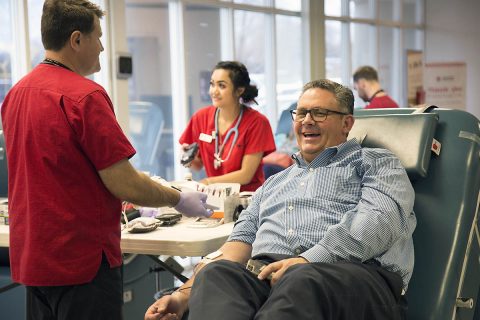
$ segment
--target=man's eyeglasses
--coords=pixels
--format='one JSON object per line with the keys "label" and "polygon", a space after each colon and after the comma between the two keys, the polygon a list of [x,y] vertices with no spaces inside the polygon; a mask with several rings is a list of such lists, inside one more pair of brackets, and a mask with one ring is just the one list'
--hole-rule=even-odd
{"label": "man's eyeglasses", "polygon": [[348,115],[348,113],[347,113],[331,110],[320,108],[313,108],[311,109],[302,109],[290,110],[291,115],[293,120],[297,122],[302,122],[306,117],[309,112],[312,118],[315,122],[324,122],[329,114],[333,114]]}

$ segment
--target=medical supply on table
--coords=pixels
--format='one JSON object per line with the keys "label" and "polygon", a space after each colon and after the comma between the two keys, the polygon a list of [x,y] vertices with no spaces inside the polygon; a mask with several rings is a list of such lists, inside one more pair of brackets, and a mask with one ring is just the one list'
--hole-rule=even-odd
{"label": "medical supply on table", "polygon": [[135,208],[132,204],[128,203],[124,203],[122,207],[122,214],[121,223],[125,224],[128,221],[130,221],[141,216],[139,209]]}
{"label": "medical supply on table", "polygon": [[[228,130],[223,141],[221,145],[219,145],[220,135],[219,131],[218,124],[219,109],[217,108],[215,112],[215,130],[213,135],[213,139],[215,139],[215,143],[214,164],[215,169],[218,169],[224,161],[228,160],[237,142],[239,133],[238,129],[244,112],[244,108],[242,107],[236,123],[234,127]],[[232,134],[233,134],[233,139],[226,157],[222,158],[224,151],[225,146]]]}
{"label": "medical supply on table", "polygon": [[156,229],[163,223],[155,218],[149,217],[138,217],[128,222],[125,226],[127,231],[131,233],[143,233],[152,231]]}
{"label": "medical supply on table", "polygon": [[233,216],[234,218],[234,213],[236,209],[239,204],[239,195],[237,194],[227,196],[224,202],[224,221],[225,223],[232,222],[234,221]]}
{"label": "medical supply on table", "polygon": [[161,222],[162,222],[162,226],[171,226],[175,224],[182,219],[182,214],[178,213],[165,213],[163,214],[157,215],[155,218]]}
{"label": "medical supply on table", "polygon": [[8,225],[9,223],[8,203],[7,199],[2,199],[4,200],[0,200],[0,224],[3,224]]}
{"label": "medical supply on table", "polygon": [[[139,210],[134,208],[133,204],[126,202],[122,202],[122,219],[121,221],[123,225],[122,230],[126,229],[129,233],[142,233],[152,231],[158,227],[157,222],[159,221],[154,218],[146,217],[140,217]],[[128,217],[127,212],[131,213],[135,211],[139,215],[133,219]]]}
{"label": "medical supply on table", "polygon": [[[151,179],[156,182],[166,187],[170,187],[180,192],[180,200],[174,208],[179,212],[183,214],[188,217],[195,217],[202,216],[208,217],[212,214],[213,210],[205,210],[205,207],[199,206],[199,201],[206,204],[207,195],[199,193],[199,191],[194,189],[185,189],[178,185],[179,184],[170,183],[160,177],[152,177]],[[193,182],[191,181],[184,181],[187,182]]]}
{"label": "medical supply on table", "polygon": [[158,208],[146,207],[141,207],[140,209],[139,207],[140,216],[145,217],[154,217],[158,215]]}
{"label": "medical supply on table", "polygon": [[[253,192],[240,192],[240,184],[236,183],[217,183],[209,185],[205,185],[194,181],[181,181],[179,182],[172,182],[170,186],[183,190],[193,190],[203,192],[207,194],[207,207],[213,208],[214,211],[210,218],[215,219],[223,219],[223,224],[237,220],[240,214],[250,203]],[[209,227],[217,225],[219,224],[214,221],[203,221],[200,223],[196,223],[200,228],[202,224]]]}
{"label": "medical supply on table", "polygon": [[219,226],[223,224],[224,224],[224,218],[220,219],[202,218],[198,218],[194,220],[194,221],[187,225],[187,227],[192,228],[211,228]]}
{"label": "medical supply on table", "polygon": [[[191,180],[191,173],[187,172],[185,181],[178,181],[168,182],[160,177],[152,177],[152,180],[165,186],[170,187],[182,193],[194,191],[206,193],[206,207],[213,211],[212,215],[206,219],[197,219],[193,224],[197,227],[213,227],[225,223],[235,221],[241,211],[247,207],[252,192],[244,192],[240,193],[240,183],[218,183],[207,185]],[[142,217],[158,217],[163,214],[167,214],[171,213],[178,214],[177,208],[161,207],[163,208],[152,208],[142,207],[138,209]],[[190,216],[187,212],[185,216]]]}
{"label": "medical supply on table", "polygon": [[226,198],[224,202],[224,221],[225,223],[237,221],[240,214],[243,210],[247,208],[250,203],[253,192],[242,192],[239,194],[234,194]]}
{"label": "medical supply on table", "polygon": [[175,181],[170,183],[171,186],[180,189],[182,192],[187,191],[198,191],[207,194],[207,200],[206,198],[207,208],[213,209],[215,214],[219,212],[223,214],[224,210],[224,203],[226,198],[231,195],[240,193],[240,183],[216,183],[208,185],[203,184],[195,181]]}

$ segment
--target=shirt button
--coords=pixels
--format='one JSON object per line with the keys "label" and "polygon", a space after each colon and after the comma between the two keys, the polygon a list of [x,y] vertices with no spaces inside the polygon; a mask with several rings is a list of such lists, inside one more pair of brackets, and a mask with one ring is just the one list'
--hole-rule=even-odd
{"label": "shirt button", "polygon": [[303,252],[302,251],[300,248],[296,248],[295,251],[296,254],[298,255]]}
{"label": "shirt button", "polygon": [[310,168],[309,171],[312,172],[315,170],[312,168]]}
{"label": "shirt button", "polygon": [[294,231],[293,229],[289,229],[288,232],[289,235],[291,235],[295,232]]}
{"label": "shirt button", "polygon": [[293,210],[293,206],[290,205],[288,208],[291,212]]}
{"label": "shirt button", "polygon": [[304,186],[305,184],[306,183],[302,182],[301,181],[300,186]]}

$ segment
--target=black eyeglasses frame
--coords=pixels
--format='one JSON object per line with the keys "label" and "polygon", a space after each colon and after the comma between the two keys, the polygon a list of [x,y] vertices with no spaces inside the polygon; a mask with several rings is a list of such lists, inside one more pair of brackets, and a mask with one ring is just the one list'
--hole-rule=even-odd
{"label": "black eyeglasses frame", "polygon": [[[305,120],[305,119],[308,113],[310,116],[315,122],[322,122],[326,120],[329,114],[349,115],[349,113],[342,112],[323,108],[317,107],[309,109],[302,109],[306,111],[305,116],[305,117],[301,119],[296,119],[297,109],[293,110],[289,110],[293,121],[297,122],[301,122]],[[317,118],[313,115],[312,111],[315,110],[320,110],[325,111],[323,115],[322,114],[323,119],[319,120],[315,120],[319,118],[317,116]]]}

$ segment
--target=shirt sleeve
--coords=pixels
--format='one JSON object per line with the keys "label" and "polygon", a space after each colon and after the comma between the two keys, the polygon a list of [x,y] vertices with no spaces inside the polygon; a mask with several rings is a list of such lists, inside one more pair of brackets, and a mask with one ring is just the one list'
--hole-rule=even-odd
{"label": "shirt sleeve", "polygon": [[187,143],[185,144],[190,144],[196,141],[198,139],[194,138],[194,125],[193,123],[195,119],[195,116],[191,118],[187,126],[179,139],[179,143],[182,144]]}
{"label": "shirt sleeve", "polygon": [[73,129],[77,136],[78,142],[85,153],[97,170],[102,170],[114,164],[123,159],[132,157],[135,153],[135,150],[123,132],[116,119],[113,109],[113,105],[105,92],[98,90],[86,96],[79,103],[73,103],[72,110],[69,121]]}
{"label": "shirt sleeve", "polygon": [[363,262],[382,255],[398,241],[403,241],[410,238],[415,226],[409,216],[413,216],[414,191],[406,173],[399,160],[389,152],[385,153],[372,152],[367,155],[368,161],[364,161],[362,179],[362,196],[356,207],[345,214],[339,224],[329,227],[323,239],[317,244],[300,255],[311,262],[332,262],[343,260]]}
{"label": "shirt sleeve", "polygon": [[260,114],[251,123],[249,129],[248,136],[246,136],[246,143],[245,154],[252,154],[256,153],[263,152],[263,156],[265,156],[276,150],[275,143],[272,130],[269,122],[267,118]]}

